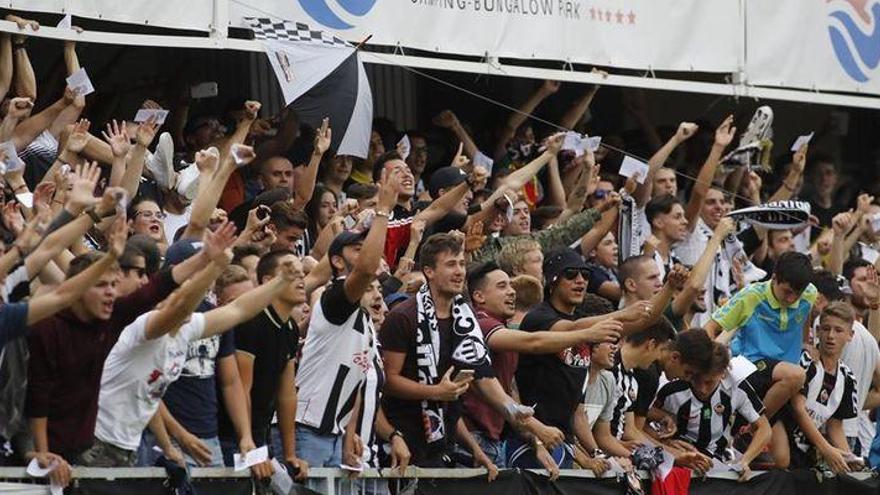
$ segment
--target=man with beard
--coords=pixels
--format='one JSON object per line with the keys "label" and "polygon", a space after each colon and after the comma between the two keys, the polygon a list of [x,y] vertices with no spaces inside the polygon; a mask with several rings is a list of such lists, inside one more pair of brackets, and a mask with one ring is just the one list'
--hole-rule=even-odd
{"label": "man with beard", "polygon": [[[619,322],[609,319],[587,328],[568,332],[551,332],[547,331],[527,332],[507,328],[507,322],[516,314],[516,292],[511,284],[509,276],[492,261],[473,266],[468,272],[467,285],[485,341],[489,347],[493,369],[503,388],[510,395],[519,354],[554,354],[583,344],[613,341],[617,339],[622,328]],[[504,422],[475,392],[470,391],[463,396],[465,422],[485,453],[500,467],[505,467],[505,442],[502,437]],[[549,444],[551,449],[562,441],[562,434],[557,429],[543,425],[536,425],[537,437],[543,443]],[[540,446],[536,457],[552,472],[556,467],[544,446]],[[583,467],[601,471],[604,467],[601,462]]]}
{"label": "man with beard", "polygon": [[380,331],[380,337],[387,378],[383,403],[388,419],[402,434],[412,453],[413,464],[423,467],[441,467],[450,465],[451,441],[454,434],[474,456],[474,464],[488,467],[491,480],[497,472],[496,467],[468,432],[461,418],[460,398],[472,381],[488,404],[514,426],[520,426],[532,412],[511,400],[494,376],[476,316],[464,299],[465,261],[461,239],[448,234],[436,234],[426,240],[420,251],[420,259],[427,282],[415,297],[398,305],[388,315]]}

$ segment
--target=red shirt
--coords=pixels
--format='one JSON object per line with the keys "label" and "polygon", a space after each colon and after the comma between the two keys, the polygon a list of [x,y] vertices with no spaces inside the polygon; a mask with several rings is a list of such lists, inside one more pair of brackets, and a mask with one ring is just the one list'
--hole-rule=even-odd
{"label": "red shirt", "polygon": [[[505,392],[510,395],[511,388],[518,362],[519,355],[515,352],[500,352],[492,351],[489,342],[492,335],[499,330],[506,328],[505,323],[494,316],[479,310],[476,315],[485,341],[490,348],[490,357],[495,374]],[[499,440],[506,421],[471,388],[462,398],[464,409],[463,417],[470,431],[481,431],[494,440]]]}
{"label": "red shirt", "polygon": [[410,228],[415,215],[413,212],[397,204],[392,211],[388,224],[385,244],[383,253],[385,260],[393,271],[396,267],[399,259],[405,251],[410,241]]}

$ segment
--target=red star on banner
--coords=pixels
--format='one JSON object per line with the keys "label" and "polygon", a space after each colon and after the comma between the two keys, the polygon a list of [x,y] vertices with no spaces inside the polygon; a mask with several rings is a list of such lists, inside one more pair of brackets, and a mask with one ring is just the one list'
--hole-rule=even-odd
{"label": "red star on banner", "polygon": [[622,12],[618,10],[616,14],[616,20],[618,24],[623,24],[624,15],[623,12]]}
{"label": "red star on banner", "polygon": [[630,11],[628,15],[627,14],[629,24],[634,25],[635,23],[636,18],[636,14],[632,11]]}

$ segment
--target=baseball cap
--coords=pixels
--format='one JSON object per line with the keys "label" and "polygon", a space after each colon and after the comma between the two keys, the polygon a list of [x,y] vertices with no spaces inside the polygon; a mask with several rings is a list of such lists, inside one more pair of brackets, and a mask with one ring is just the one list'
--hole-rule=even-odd
{"label": "baseball cap", "polygon": [[344,247],[351,245],[363,243],[366,233],[364,232],[352,231],[344,231],[336,236],[331,243],[328,252],[328,256],[341,255]]}
{"label": "baseball cap", "polygon": [[393,308],[397,304],[404,301],[408,300],[410,298],[406,293],[396,292],[385,296],[384,301],[389,310]]}
{"label": "baseball cap", "polygon": [[547,254],[543,266],[544,277],[548,288],[557,280],[564,270],[571,268],[586,268],[586,264],[582,256],[570,248],[567,247],[554,250]]}
{"label": "baseball cap", "polygon": [[203,247],[204,243],[200,240],[182,239],[169,246],[166,252],[163,265],[163,268],[173,266],[182,262],[194,255]]}
{"label": "baseball cap", "polygon": [[463,170],[459,168],[450,166],[445,166],[436,170],[431,176],[428,187],[431,197],[435,199],[439,197],[439,193],[440,189],[448,189],[457,185],[465,181],[467,176]]}

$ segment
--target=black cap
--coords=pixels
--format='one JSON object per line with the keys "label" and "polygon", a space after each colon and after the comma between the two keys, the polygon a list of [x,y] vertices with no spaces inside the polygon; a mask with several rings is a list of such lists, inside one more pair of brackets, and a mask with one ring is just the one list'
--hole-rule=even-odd
{"label": "black cap", "polygon": [[201,240],[181,239],[169,246],[166,252],[163,265],[164,268],[170,267],[178,264],[186,260],[200,251],[204,244]]}
{"label": "black cap", "polygon": [[328,252],[328,256],[341,255],[344,247],[346,246],[363,243],[364,239],[366,236],[366,232],[352,231],[344,231],[336,236],[331,243]]}
{"label": "black cap", "polygon": [[557,249],[548,253],[544,261],[543,268],[544,275],[546,282],[546,287],[550,287],[555,282],[565,269],[572,268],[585,268],[586,264],[582,256],[570,248],[566,247]]}
{"label": "black cap", "polygon": [[465,181],[467,177],[466,173],[460,168],[450,166],[446,166],[438,169],[431,175],[428,188],[431,198],[438,199],[440,189],[448,189],[457,185]]}

